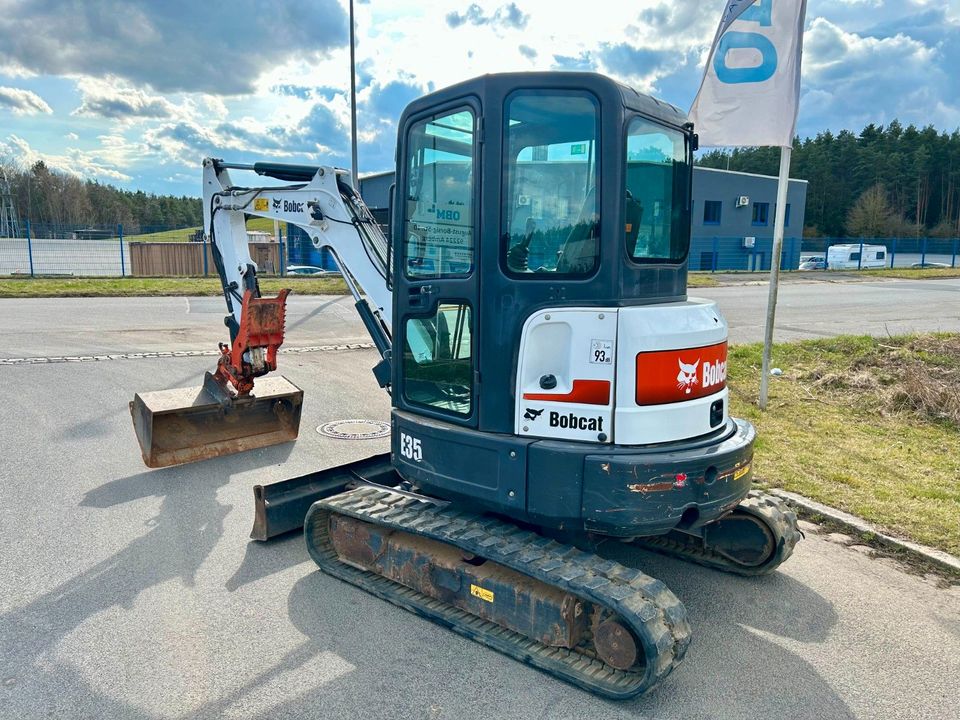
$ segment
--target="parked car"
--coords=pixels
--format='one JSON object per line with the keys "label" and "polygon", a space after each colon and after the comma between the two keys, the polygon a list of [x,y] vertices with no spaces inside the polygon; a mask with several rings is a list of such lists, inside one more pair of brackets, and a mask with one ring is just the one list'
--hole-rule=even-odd
{"label": "parked car", "polygon": [[799,270],[821,270],[826,269],[826,261],[824,256],[819,256],[816,255],[812,256],[800,257]]}
{"label": "parked car", "polygon": [[911,268],[947,268],[951,266],[947,263],[935,262],[931,262],[919,262],[911,264]]}
{"label": "parked car", "polygon": [[320,276],[330,274],[330,271],[324,269],[316,266],[304,265],[288,265],[286,269],[287,275],[310,276]]}

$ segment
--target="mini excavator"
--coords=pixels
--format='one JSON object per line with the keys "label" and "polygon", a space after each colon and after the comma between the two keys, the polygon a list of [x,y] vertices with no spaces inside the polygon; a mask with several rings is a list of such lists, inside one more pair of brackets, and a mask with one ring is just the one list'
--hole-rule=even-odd
{"label": "mini excavator", "polygon": [[[795,515],[778,499],[751,489],[755,428],[728,414],[727,325],[714,301],[686,297],[695,132],[682,110],[589,72],[486,75],[424,96],[408,105],[399,121],[396,186],[391,189],[389,241],[342,169],[261,162],[246,166],[207,158],[203,165],[204,227],[223,286],[230,339],[201,388],[137,394],[130,407],[145,462],[154,468],[292,440],[299,427],[302,392],[287,379],[273,375],[284,330],[285,294],[262,298],[245,231],[246,216],[271,218],[301,228],[336,260],[379,355],[373,375],[391,396],[391,451],[366,460],[255,488],[254,537],[261,540],[302,527],[310,554],[323,571],[550,674],[612,699],[650,691],[682,661],[691,637],[684,605],[661,581],[595,554],[599,542],[614,540],[746,576],[768,574],[790,556],[800,536]],[[269,187],[234,184],[230,171],[251,171],[274,181]]]}

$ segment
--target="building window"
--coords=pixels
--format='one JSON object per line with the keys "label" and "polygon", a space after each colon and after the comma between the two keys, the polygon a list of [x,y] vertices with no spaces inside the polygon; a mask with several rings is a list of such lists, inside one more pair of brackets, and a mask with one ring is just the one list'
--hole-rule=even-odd
{"label": "building window", "polygon": [[787,203],[785,207],[785,216],[784,227],[790,227],[791,204]]}
{"label": "building window", "polygon": [[752,225],[757,226],[767,226],[769,218],[769,203],[754,202],[753,204]]}
{"label": "building window", "polygon": [[703,225],[719,225],[721,221],[721,211],[722,205],[721,201],[715,201],[709,200],[704,202],[703,221]]}

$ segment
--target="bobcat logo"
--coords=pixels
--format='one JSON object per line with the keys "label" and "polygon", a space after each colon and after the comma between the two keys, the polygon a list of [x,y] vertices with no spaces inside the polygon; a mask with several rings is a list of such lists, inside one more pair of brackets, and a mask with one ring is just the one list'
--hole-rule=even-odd
{"label": "bobcat logo", "polygon": [[690,394],[692,387],[698,383],[697,374],[697,370],[701,359],[699,357],[694,364],[687,364],[683,363],[682,359],[678,358],[678,363],[680,371],[677,377],[677,388],[685,391],[685,394]]}
{"label": "bobcat logo", "polygon": [[529,408],[526,408],[526,411],[523,417],[527,420],[534,421],[545,411],[543,409],[537,410]]}
{"label": "bobcat logo", "polygon": [[275,210],[279,210],[281,206],[281,200],[279,199],[274,198],[273,200],[272,198],[273,208]]}

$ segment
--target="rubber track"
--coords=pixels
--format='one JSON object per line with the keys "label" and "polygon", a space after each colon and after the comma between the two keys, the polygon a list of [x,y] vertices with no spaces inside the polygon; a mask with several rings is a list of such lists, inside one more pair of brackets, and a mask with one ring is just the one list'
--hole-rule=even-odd
{"label": "rubber track", "polygon": [[[639,571],[540,536],[500,520],[459,510],[421,497],[365,486],[316,502],[306,514],[305,536],[309,553],[324,571],[402,607],[452,628],[456,632],[588,690],[613,699],[625,699],[651,690],[679,665],[690,642],[690,630],[684,606],[663,583]],[[574,594],[616,612],[637,637],[647,662],[636,671],[621,671],[582,651],[548,646],[375,574],[340,562],[327,533],[331,513],[346,515],[378,525],[447,543]]]}
{"label": "rubber track", "polygon": [[704,547],[699,538],[679,532],[671,533],[667,535],[644,538],[633,541],[636,545],[712,568],[745,576],[757,576],[770,573],[790,557],[801,535],[797,525],[797,514],[777,497],[752,489],[748,495],[732,512],[740,511],[761,518],[773,534],[775,542],[775,550],[763,565],[752,567],[739,565],[720,554]]}

